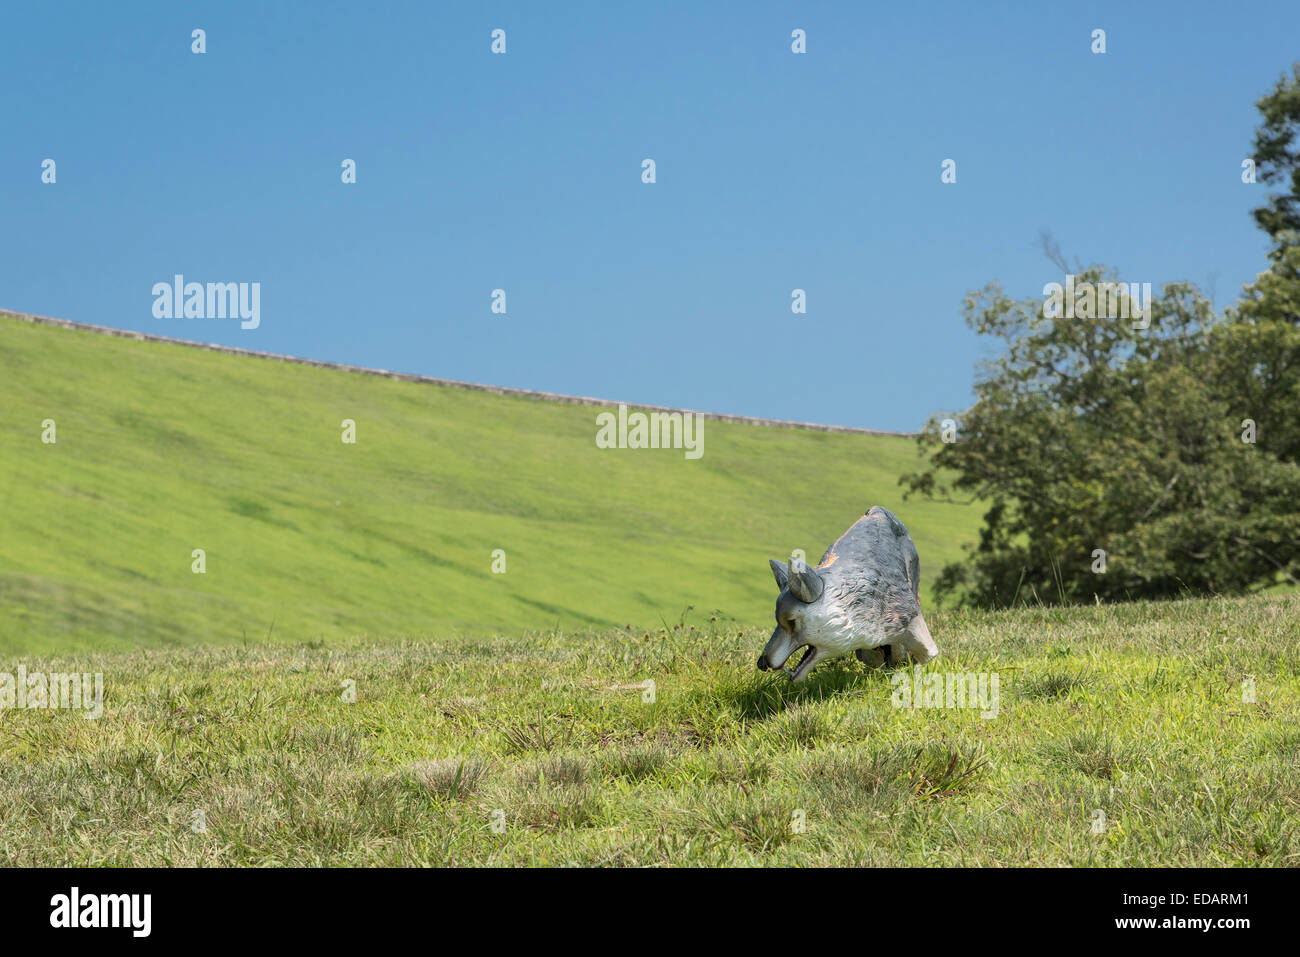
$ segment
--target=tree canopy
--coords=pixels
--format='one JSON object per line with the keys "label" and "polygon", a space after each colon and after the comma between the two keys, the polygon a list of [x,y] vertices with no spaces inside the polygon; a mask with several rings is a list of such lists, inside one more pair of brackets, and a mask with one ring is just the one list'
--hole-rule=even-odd
{"label": "tree canopy", "polygon": [[1172,283],[1150,298],[1099,265],[1073,271],[1065,295],[1010,299],[996,282],[966,297],[964,317],[976,333],[999,341],[1002,353],[978,369],[974,405],[961,414],[934,416],[919,436],[925,467],[900,479],[909,494],[959,498],[986,504],[982,534],[967,560],[943,569],[938,594],[994,607],[1023,601],[1064,602],[1244,592],[1300,577],[1300,241],[1300,64],[1257,104],[1263,119],[1255,140],[1260,182],[1287,185],[1253,213],[1273,241],[1269,267],[1221,317],[1193,284]]}

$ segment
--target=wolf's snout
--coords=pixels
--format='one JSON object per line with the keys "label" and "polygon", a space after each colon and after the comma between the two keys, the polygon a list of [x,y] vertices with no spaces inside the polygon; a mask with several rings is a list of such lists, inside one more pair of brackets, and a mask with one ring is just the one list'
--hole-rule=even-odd
{"label": "wolf's snout", "polygon": [[757,659],[757,668],[762,671],[769,670],[769,664],[766,655],[764,654]]}

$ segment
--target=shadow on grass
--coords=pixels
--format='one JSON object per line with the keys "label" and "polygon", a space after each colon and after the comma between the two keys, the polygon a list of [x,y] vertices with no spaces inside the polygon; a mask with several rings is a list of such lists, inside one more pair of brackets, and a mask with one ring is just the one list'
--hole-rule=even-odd
{"label": "shadow on grass", "polygon": [[888,686],[888,680],[894,669],[888,668],[866,669],[862,666],[848,661],[839,661],[821,667],[799,684],[792,683],[784,674],[759,673],[724,693],[724,698],[742,719],[764,721],[785,711],[790,707],[804,702],[825,700],[874,685]]}

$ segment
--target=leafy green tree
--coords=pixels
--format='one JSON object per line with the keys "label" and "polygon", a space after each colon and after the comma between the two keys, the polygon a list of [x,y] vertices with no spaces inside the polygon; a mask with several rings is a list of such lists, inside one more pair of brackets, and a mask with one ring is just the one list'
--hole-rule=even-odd
{"label": "leafy green tree", "polygon": [[1234,410],[1258,423],[1259,445],[1281,460],[1293,464],[1300,461],[1300,243],[1281,246],[1273,252],[1271,268],[1244,289],[1240,301],[1226,312],[1228,321],[1217,328],[1210,346],[1220,357],[1218,386],[1224,394],[1232,397]]}
{"label": "leafy green tree", "polygon": [[[1255,141],[1260,180],[1289,187],[1253,213],[1274,242],[1270,268],[1244,290],[1240,302],[1220,319],[1193,285],[1171,283],[1151,304],[1150,326],[1108,318],[1065,318],[1045,308],[1043,299],[1011,300],[996,283],[966,298],[965,319],[978,334],[1001,340],[1002,355],[983,365],[977,376],[975,405],[960,415],[956,441],[945,441],[944,415],[934,416],[918,438],[926,467],[901,479],[909,493],[986,502],[984,528],[967,561],[942,569],[938,592],[985,605],[1177,596],[1188,593],[1238,593],[1300,578],[1300,167],[1300,65],[1258,104],[1263,120]],[[1076,283],[1103,283],[1116,277],[1096,267],[1077,271]]]}
{"label": "leafy green tree", "polygon": [[1269,202],[1253,211],[1256,223],[1280,245],[1294,245],[1300,237],[1300,141],[1300,63],[1295,63],[1290,79],[1283,73],[1272,92],[1260,99],[1256,105],[1264,119],[1256,132],[1254,150],[1258,179],[1261,183],[1282,185],[1286,188],[1283,192],[1269,196]]}
{"label": "leafy green tree", "polygon": [[[1212,387],[1222,376],[1207,345],[1216,324],[1209,302],[1188,284],[1170,285],[1151,304],[1151,326],[1138,329],[1131,320],[1046,317],[1041,299],[1010,300],[995,283],[966,301],[967,322],[980,334],[1001,338],[1006,352],[985,366],[976,382],[976,405],[959,416],[960,430],[954,442],[943,442],[943,416],[934,417],[920,436],[930,467],[903,479],[910,492],[988,502],[981,538],[968,562],[942,570],[939,593],[961,592],[979,604],[1003,605],[1022,600],[1057,601],[1174,596],[1188,592],[1238,592],[1274,579],[1295,555],[1279,548],[1279,527],[1260,511],[1262,497],[1274,511],[1287,508],[1286,496],[1261,495],[1271,485],[1300,497],[1300,477],[1242,439],[1241,415]],[[1111,277],[1094,267],[1079,274],[1077,282],[1101,283]]]}

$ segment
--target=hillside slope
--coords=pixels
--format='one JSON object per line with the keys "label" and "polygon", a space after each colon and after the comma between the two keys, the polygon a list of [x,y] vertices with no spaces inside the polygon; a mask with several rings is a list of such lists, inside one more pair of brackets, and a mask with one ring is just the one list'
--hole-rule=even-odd
{"label": "hillside slope", "polygon": [[[597,409],[458,390],[0,319],[0,653],[232,643],[256,636],[299,641],[358,635],[420,636],[502,629],[646,626],[675,621],[692,605],[691,618],[763,623],[771,617],[773,586],[765,561],[802,547],[812,559],[872,503],[891,505],[909,526],[919,547],[925,582],[977,535],[978,509],[917,501],[902,503],[896,478],[916,464],[915,446],[905,439],[705,422],[704,457],[689,461],[680,450],[600,449],[595,442]],[[356,420],[356,445],[341,442],[343,419]],[[492,574],[493,549],[506,552],[506,574]],[[206,551],[206,573],[190,570],[195,548]],[[56,422],[55,444],[40,441],[46,419]]]}

